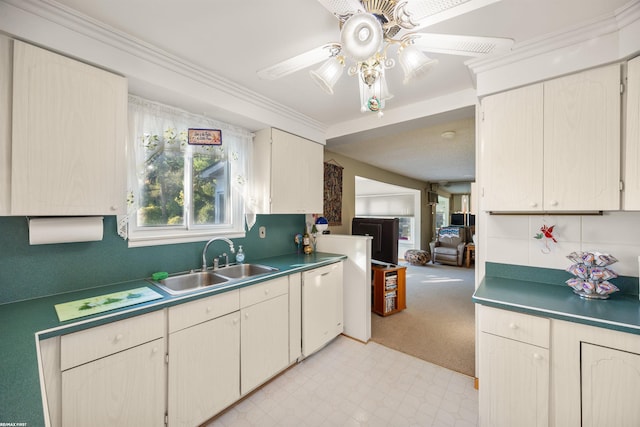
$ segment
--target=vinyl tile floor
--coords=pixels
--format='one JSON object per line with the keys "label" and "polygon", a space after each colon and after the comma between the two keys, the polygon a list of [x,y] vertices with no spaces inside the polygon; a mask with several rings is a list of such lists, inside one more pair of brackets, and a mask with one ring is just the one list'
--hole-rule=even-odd
{"label": "vinyl tile floor", "polygon": [[472,378],[372,342],[364,344],[340,335],[323,349],[293,367],[226,411],[209,423],[206,427],[243,427],[247,426],[266,427],[294,426],[298,427],[331,426],[465,427],[478,425],[478,395]]}

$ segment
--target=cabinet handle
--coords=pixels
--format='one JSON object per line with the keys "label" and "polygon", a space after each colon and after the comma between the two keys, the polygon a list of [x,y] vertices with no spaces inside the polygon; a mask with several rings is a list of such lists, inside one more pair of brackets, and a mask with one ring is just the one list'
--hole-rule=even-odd
{"label": "cabinet handle", "polygon": [[537,203],[536,202],[532,202],[528,205],[532,208],[537,207]]}
{"label": "cabinet handle", "polygon": [[206,307],[206,313],[211,313],[212,310],[211,307]]}
{"label": "cabinet handle", "polygon": [[158,348],[156,347],[155,346],[152,350],[152,354],[153,352],[154,354],[158,352]]}
{"label": "cabinet handle", "polygon": [[537,360],[542,360],[543,358],[540,354],[536,353],[534,353],[533,356],[534,359]]}
{"label": "cabinet handle", "polygon": [[264,291],[265,295],[268,295],[270,291],[267,287]]}
{"label": "cabinet handle", "polygon": [[558,205],[558,201],[554,200],[552,200],[551,202],[550,200],[550,205],[552,206],[556,206]]}
{"label": "cabinet handle", "polygon": [[518,329],[518,325],[517,324],[512,322],[512,323],[509,324],[509,328],[513,330],[514,330]]}
{"label": "cabinet handle", "polygon": [[122,340],[123,338],[123,334],[117,334],[115,337],[115,341],[117,342]]}
{"label": "cabinet handle", "polygon": [[232,321],[232,322],[234,325],[238,324],[239,320],[238,318],[234,318]]}
{"label": "cabinet handle", "polygon": [[249,316],[248,313],[245,313],[245,317],[247,320]]}
{"label": "cabinet handle", "polygon": [[111,211],[116,211],[118,210],[118,206],[117,205],[113,205],[110,207]]}

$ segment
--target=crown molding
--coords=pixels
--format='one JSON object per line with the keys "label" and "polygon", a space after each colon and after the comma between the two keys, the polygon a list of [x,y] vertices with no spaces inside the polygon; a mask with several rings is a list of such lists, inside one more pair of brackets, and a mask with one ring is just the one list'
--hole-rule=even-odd
{"label": "crown molding", "polygon": [[566,29],[555,32],[523,42],[515,44],[510,52],[497,56],[485,58],[475,58],[465,62],[471,71],[475,75],[491,70],[503,67],[536,57],[550,52],[590,41],[613,33],[617,33],[623,28],[640,19],[640,1],[633,1],[611,13]]}
{"label": "crown molding", "polygon": [[[327,128],[324,124],[282,104],[237,84],[230,80],[212,72],[206,71],[179,57],[98,21],[52,0],[0,0],[7,4],[95,41],[107,45],[148,62],[154,66],[159,67],[187,78],[220,92],[224,93],[256,107],[295,122],[315,132],[324,134]],[[96,64],[104,67],[109,64]],[[259,117],[253,120],[262,121]]]}

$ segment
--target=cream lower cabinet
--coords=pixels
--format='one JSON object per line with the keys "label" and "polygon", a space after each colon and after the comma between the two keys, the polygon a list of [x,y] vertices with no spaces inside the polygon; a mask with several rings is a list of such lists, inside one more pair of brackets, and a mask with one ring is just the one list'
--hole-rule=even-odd
{"label": "cream lower cabinet", "polygon": [[480,306],[479,320],[481,331],[479,337],[479,411],[480,427],[507,427],[520,426],[543,427],[549,425],[549,320],[542,318]]}
{"label": "cream lower cabinet", "polygon": [[289,300],[288,296],[289,282],[289,277],[283,277],[248,287],[240,290],[241,318],[241,368],[241,394],[245,395],[284,369],[289,365]]}
{"label": "cream lower cabinet", "polygon": [[169,308],[168,375],[168,425],[190,427],[201,424],[240,398],[240,329],[239,292],[236,290]]}
{"label": "cream lower cabinet", "polygon": [[559,427],[634,427],[640,425],[640,407],[637,402],[640,391],[640,335],[552,319],[552,347],[553,357],[551,397],[553,425]]}
{"label": "cream lower cabinet", "polygon": [[637,401],[640,394],[640,354],[623,351],[587,343],[581,343],[581,368],[582,388],[581,392],[582,412],[582,427],[612,426],[623,427],[634,427],[640,425],[640,406]]}
{"label": "cream lower cabinet", "polygon": [[60,342],[61,387],[61,426],[68,427],[102,426],[107,427],[118,425],[156,427],[164,424],[165,408],[165,361],[164,316],[161,311],[62,336]]}

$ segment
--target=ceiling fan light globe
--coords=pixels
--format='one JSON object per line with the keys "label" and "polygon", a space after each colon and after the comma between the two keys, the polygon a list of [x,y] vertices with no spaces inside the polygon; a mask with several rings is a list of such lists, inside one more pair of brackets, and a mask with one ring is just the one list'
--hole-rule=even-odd
{"label": "ceiling fan light globe", "polygon": [[331,57],[326,61],[316,70],[312,70],[309,72],[311,77],[323,90],[329,94],[333,94],[333,87],[340,78],[342,74],[344,63],[337,57]]}
{"label": "ceiling fan light globe", "polygon": [[424,75],[435,65],[439,62],[435,59],[430,58],[414,46],[409,45],[401,48],[398,55],[399,55],[398,59],[405,75],[404,82],[406,84],[411,81]]}
{"label": "ceiling fan light globe", "polygon": [[372,56],[379,51],[383,43],[383,31],[382,26],[378,20],[374,15],[367,13],[356,13],[349,18],[344,24],[341,31],[341,43],[343,52],[349,57],[358,62],[364,61]]}

